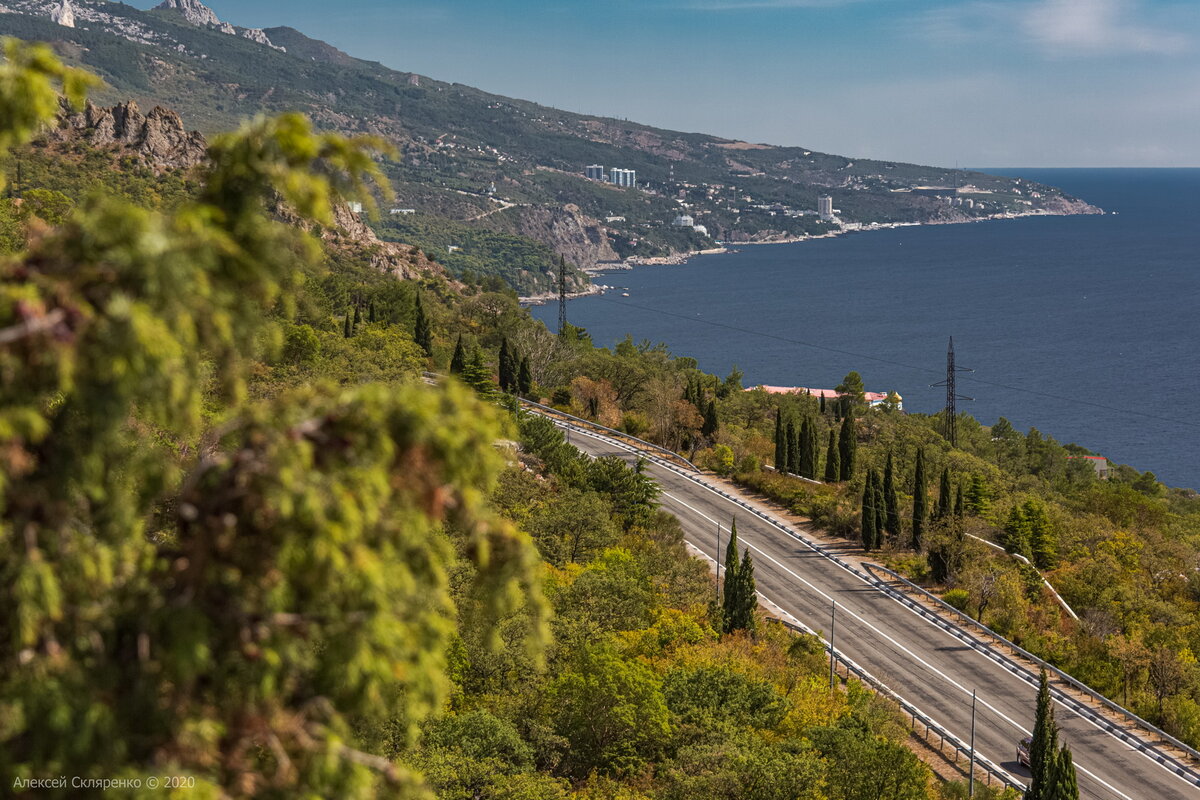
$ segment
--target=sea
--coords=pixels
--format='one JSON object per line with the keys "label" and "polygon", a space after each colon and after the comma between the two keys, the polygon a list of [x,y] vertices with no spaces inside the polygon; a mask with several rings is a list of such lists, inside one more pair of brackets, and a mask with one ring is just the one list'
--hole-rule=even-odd
{"label": "sea", "polygon": [[[1167,485],[1200,489],[1200,169],[988,169],[992,172],[1054,185],[1107,211],[1103,216],[1031,217],[963,224],[904,227],[782,245],[740,246],[736,252],[696,257],[681,265],[640,267],[601,274],[595,280],[617,289],[568,301],[568,320],[587,329],[597,344],[609,347],[626,336],[666,345],[673,354],[695,357],[704,371],[724,376],[736,366],[745,374],[744,383],[832,389],[852,369],[860,372],[869,391],[897,391],[909,412],[937,412],[946,402],[946,389],[932,385],[945,379],[948,344],[952,336],[957,367],[958,408],[991,425],[1002,415],[1021,431],[1033,427],[1063,443],[1075,442],[1118,463],[1151,471]],[[532,310],[553,329],[557,322],[556,302]]]}

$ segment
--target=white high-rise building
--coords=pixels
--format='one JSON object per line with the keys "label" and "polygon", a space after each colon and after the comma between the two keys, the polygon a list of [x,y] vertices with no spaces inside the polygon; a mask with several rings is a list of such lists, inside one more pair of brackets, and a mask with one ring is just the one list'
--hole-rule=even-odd
{"label": "white high-rise building", "polygon": [[831,221],[834,217],[832,196],[818,196],[817,210],[820,219],[826,221]]}
{"label": "white high-rise building", "polygon": [[613,168],[610,172],[610,182],[615,185],[622,187],[636,188],[637,183],[637,175],[636,170]]}

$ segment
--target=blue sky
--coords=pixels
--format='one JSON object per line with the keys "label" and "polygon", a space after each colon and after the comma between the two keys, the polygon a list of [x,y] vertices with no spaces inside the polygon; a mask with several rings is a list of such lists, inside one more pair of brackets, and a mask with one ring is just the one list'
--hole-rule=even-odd
{"label": "blue sky", "polygon": [[290,25],[356,55],[402,69],[576,111],[628,118],[660,126],[853,155],[949,165],[994,166],[1200,166],[1200,3],[1195,0],[558,0],[416,0],[210,0],[221,19],[247,26]]}

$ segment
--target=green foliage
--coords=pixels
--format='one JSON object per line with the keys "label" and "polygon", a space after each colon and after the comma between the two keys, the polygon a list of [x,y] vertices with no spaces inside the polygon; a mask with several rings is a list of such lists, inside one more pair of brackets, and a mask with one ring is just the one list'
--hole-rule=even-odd
{"label": "green foliage", "polygon": [[[164,216],[111,199],[89,201],[27,254],[0,266],[0,351],[5,391],[0,413],[4,479],[0,486],[0,612],[8,638],[0,644],[0,769],[24,777],[63,772],[94,777],[118,777],[164,771],[196,777],[204,793],[263,795],[419,796],[409,771],[363,751],[355,731],[393,726],[400,741],[408,740],[417,722],[441,707],[450,690],[447,655],[457,615],[446,572],[460,550],[476,571],[472,591],[483,614],[504,614],[531,597],[531,635],[541,630],[531,547],[484,502],[503,461],[491,444],[507,431],[498,415],[459,389],[369,385],[340,390],[324,382],[257,402],[245,401],[250,375],[282,349],[281,326],[318,254],[313,239],[267,217],[268,204],[280,200],[311,221],[331,220],[330,201],[376,171],[366,142],[315,133],[301,117],[255,121],[216,142],[197,199]],[[57,77],[76,95],[84,78],[59,68],[46,50],[11,48],[0,75],[0,143],[18,143],[58,109],[49,81]],[[296,328],[285,353],[295,361],[315,357],[309,333]]]}

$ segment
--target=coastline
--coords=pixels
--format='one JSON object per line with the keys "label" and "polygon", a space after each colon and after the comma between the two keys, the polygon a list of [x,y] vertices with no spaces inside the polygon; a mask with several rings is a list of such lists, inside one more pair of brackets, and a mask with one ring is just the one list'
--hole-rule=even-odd
{"label": "coastline", "polygon": [[[739,247],[747,246],[794,244],[811,241],[837,238],[845,235],[920,226],[969,224],[1036,217],[1089,216],[1110,213],[1090,204],[1082,203],[1084,209],[1059,212],[1038,209],[1020,213],[1007,213],[962,219],[932,220],[921,222],[877,223],[845,223],[839,228],[820,235],[774,236],[740,242],[719,242],[717,247],[679,253],[666,256],[644,257],[634,256],[620,261],[602,262],[580,270],[590,277],[645,266],[682,266],[697,256],[735,253]],[[567,293],[567,300],[600,294],[620,288],[592,282],[585,290]],[[547,291],[535,295],[518,297],[519,301],[524,306],[542,305],[558,298],[557,292]]]}

